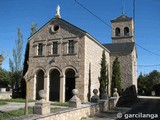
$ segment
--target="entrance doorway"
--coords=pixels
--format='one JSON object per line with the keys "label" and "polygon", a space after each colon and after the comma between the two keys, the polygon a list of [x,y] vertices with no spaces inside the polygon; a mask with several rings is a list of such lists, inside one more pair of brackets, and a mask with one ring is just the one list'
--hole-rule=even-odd
{"label": "entrance doorway", "polygon": [[67,69],[65,73],[66,79],[65,77],[66,82],[65,87],[65,101],[69,101],[72,97],[73,95],[72,94],[72,90],[75,89],[75,71],[72,69]]}
{"label": "entrance doorway", "polygon": [[44,89],[44,74],[43,70],[39,70],[37,73],[36,78],[36,100],[40,100],[39,91]]}
{"label": "entrance doorway", "polygon": [[50,74],[50,85],[49,100],[52,101],[59,101],[59,99],[60,95],[59,97],[60,91],[60,74],[58,70],[55,69],[51,71]]}

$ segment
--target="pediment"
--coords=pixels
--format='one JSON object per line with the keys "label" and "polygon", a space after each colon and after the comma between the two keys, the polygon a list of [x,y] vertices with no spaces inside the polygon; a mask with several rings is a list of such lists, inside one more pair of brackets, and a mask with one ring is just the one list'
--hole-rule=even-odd
{"label": "pediment", "polygon": [[42,40],[55,39],[61,39],[66,38],[79,37],[79,38],[83,37],[86,33],[86,32],[77,27],[62,19],[56,18],[55,18],[51,20],[47,23],[41,28],[33,35],[28,39],[30,40],[34,39],[36,41]]}

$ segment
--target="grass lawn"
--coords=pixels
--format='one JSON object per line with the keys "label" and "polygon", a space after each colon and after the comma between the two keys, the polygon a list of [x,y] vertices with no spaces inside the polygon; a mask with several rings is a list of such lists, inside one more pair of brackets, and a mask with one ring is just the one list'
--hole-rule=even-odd
{"label": "grass lawn", "polygon": [[51,105],[56,106],[66,106],[66,107],[70,104],[67,102],[62,103],[58,102],[55,102],[51,103]]}
{"label": "grass lawn", "polygon": [[4,101],[0,101],[0,107],[1,105],[5,105],[8,104]]}
{"label": "grass lawn", "polygon": [[[0,102],[4,102],[2,101],[9,102],[16,102],[25,103],[25,99],[21,98],[17,98],[13,99],[6,99],[4,100],[0,99]],[[34,102],[36,100],[29,100],[29,102]]]}
{"label": "grass lawn", "polygon": [[[12,117],[18,117],[24,115],[25,109],[24,108],[22,109],[17,110],[6,112],[0,112],[0,120],[4,120],[8,119]],[[31,114],[33,113],[33,109],[31,108],[30,107],[28,113]]]}

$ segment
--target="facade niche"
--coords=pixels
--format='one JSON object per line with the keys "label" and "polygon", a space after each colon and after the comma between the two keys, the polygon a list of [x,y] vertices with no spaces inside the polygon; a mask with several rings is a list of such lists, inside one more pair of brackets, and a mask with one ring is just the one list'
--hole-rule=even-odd
{"label": "facade niche", "polygon": [[43,70],[39,70],[36,75],[36,100],[40,100],[39,91],[44,89],[44,74]]}
{"label": "facade niche", "polygon": [[73,95],[72,94],[72,90],[75,89],[75,71],[72,69],[70,68],[66,70],[65,75],[66,79],[65,77],[66,82],[65,91],[65,101],[69,101],[72,97]]}
{"label": "facade niche", "polygon": [[60,74],[58,70],[56,69],[55,69],[51,71],[50,74],[50,87],[49,91],[50,89],[49,96],[49,100],[52,101],[59,101],[60,87]]}

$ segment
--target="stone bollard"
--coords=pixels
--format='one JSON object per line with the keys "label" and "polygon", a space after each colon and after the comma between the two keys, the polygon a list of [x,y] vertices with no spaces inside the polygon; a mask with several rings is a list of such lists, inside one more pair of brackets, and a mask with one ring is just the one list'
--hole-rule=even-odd
{"label": "stone bollard", "polygon": [[102,96],[103,101],[104,100],[108,100],[108,97],[107,90],[104,90],[104,92]]}
{"label": "stone bollard", "polygon": [[39,95],[41,99],[42,100],[37,101],[35,104],[35,106],[33,106],[33,114],[45,115],[50,114],[50,103],[46,101],[46,91],[45,90],[41,90],[39,91]]}
{"label": "stone bollard", "polygon": [[97,95],[98,91],[99,90],[95,89],[93,91],[94,94],[91,98],[91,102],[99,103],[99,96]]}
{"label": "stone bollard", "polygon": [[102,99],[100,101],[100,110],[101,112],[108,111],[108,106],[109,108],[108,103],[108,97],[107,90],[105,90],[102,96]]}
{"label": "stone bollard", "polygon": [[82,107],[81,106],[81,101],[78,97],[78,90],[76,89],[74,89],[72,90],[73,96],[70,100],[69,103],[69,107],[78,108]]}

